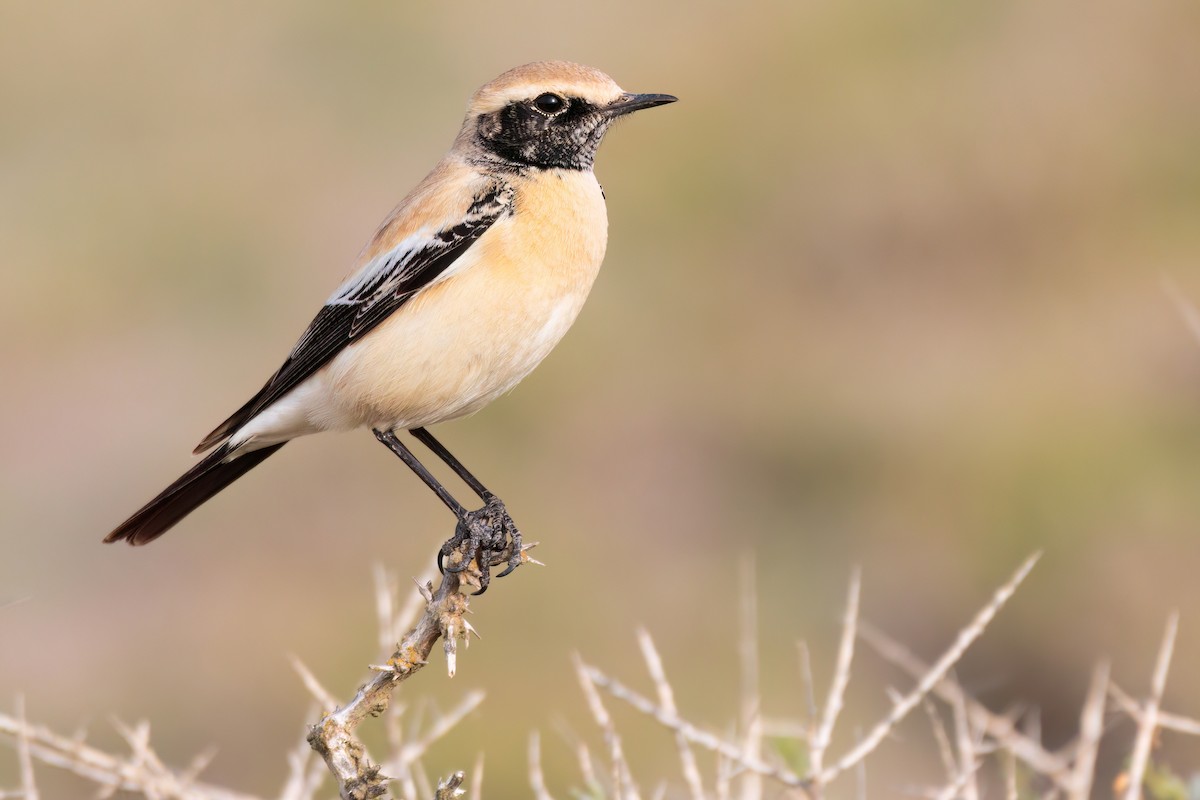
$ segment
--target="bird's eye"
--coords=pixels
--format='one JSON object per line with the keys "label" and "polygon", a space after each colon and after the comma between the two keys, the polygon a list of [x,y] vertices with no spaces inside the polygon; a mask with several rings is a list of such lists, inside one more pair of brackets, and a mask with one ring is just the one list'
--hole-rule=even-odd
{"label": "bird's eye", "polygon": [[541,112],[550,115],[556,114],[565,109],[567,101],[559,95],[552,93],[543,93],[534,99],[533,103],[536,109]]}

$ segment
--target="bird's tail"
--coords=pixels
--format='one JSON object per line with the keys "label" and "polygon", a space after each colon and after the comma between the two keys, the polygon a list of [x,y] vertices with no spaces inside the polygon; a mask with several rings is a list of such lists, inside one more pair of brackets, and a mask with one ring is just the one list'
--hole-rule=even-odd
{"label": "bird's tail", "polygon": [[160,536],[194,510],[282,447],[285,442],[240,454],[229,461],[224,461],[231,449],[225,444],[205,457],[141,509],[105,537],[104,542],[109,543],[125,539],[131,545],[147,544]]}

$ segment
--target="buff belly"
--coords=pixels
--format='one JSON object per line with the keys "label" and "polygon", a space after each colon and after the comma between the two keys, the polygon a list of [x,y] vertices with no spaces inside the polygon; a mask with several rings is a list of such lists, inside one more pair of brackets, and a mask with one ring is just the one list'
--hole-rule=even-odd
{"label": "buff belly", "polygon": [[322,405],[329,417],[313,421],[325,428],[377,427],[403,429],[426,426],[473,413],[512,388],[547,356],[573,323],[586,297],[586,292],[547,292],[525,287],[525,291],[499,292],[497,281],[481,281],[482,271],[469,273],[435,287],[413,301],[414,307],[388,321],[369,337],[343,352],[332,362],[324,376],[329,402]]}
{"label": "buff belly", "polygon": [[237,431],[230,441],[242,452],[318,431],[363,427],[406,429],[431,425],[473,413],[512,388],[543,360],[573,324],[592,286],[604,254],[607,227],[600,187],[590,173],[541,173],[536,191],[518,191],[516,214],[498,222],[461,257],[449,277],[422,290],[392,316],[344,349],[326,366]]}

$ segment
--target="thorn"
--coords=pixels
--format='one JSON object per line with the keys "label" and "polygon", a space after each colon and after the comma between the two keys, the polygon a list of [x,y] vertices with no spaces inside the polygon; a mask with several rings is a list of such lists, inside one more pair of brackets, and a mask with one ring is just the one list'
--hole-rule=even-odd
{"label": "thorn", "polygon": [[444,781],[439,780],[436,796],[439,800],[446,798],[456,798],[464,796],[466,792],[461,786],[466,775],[461,771],[455,773],[448,779]]}
{"label": "thorn", "polygon": [[448,677],[452,678],[456,675],[457,659],[457,639],[455,633],[455,627],[452,622],[447,628],[447,632],[444,638],[444,644],[443,648],[447,659],[447,663]]}
{"label": "thorn", "polygon": [[[468,634],[472,634],[478,639],[482,638],[478,632],[467,620],[463,619],[462,622],[465,630]],[[470,639],[467,638],[463,640],[469,643]]]}
{"label": "thorn", "polygon": [[421,583],[420,580],[414,577],[413,580],[416,585],[419,592],[423,598],[428,603],[433,603],[433,591],[431,582]]}
{"label": "thorn", "polygon": [[383,665],[369,664],[368,669],[378,672],[387,673],[396,673],[397,671],[396,667],[392,665]]}

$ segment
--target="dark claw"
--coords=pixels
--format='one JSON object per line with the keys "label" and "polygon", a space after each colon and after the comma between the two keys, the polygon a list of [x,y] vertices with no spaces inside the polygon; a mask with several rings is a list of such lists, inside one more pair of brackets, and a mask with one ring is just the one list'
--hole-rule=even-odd
{"label": "dark claw", "polygon": [[520,532],[513,526],[510,534],[511,548],[507,563],[507,567],[494,577],[501,578],[507,576],[522,564],[522,540]]}
{"label": "dark claw", "polygon": [[[457,573],[464,571],[473,560],[477,563],[480,575],[480,590],[474,594],[481,594],[487,589],[492,577],[490,570],[493,565],[507,562],[507,567],[495,577],[506,576],[522,563],[521,554],[521,535],[501,501],[492,495],[482,508],[465,513],[459,520],[454,536],[443,544],[438,553],[437,560],[439,571]],[[460,559],[457,566],[447,565],[444,559],[456,551],[460,552]],[[503,559],[502,554],[507,551],[509,556]]]}
{"label": "dark claw", "polygon": [[509,555],[507,567],[495,577],[500,578],[507,576],[522,564],[522,535],[506,512],[504,518],[504,522],[505,532],[511,543],[511,549]]}
{"label": "dark claw", "polygon": [[457,574],[466,570],[469,565],[469,561],[463,560],[458,566],[449,566],[445,567],[444,572],[448,572],[452,574]]}

